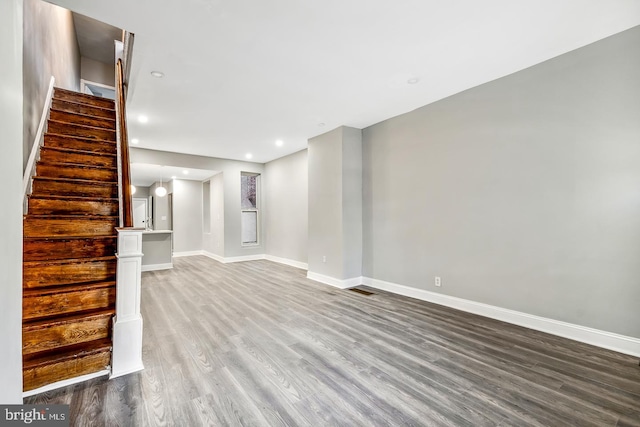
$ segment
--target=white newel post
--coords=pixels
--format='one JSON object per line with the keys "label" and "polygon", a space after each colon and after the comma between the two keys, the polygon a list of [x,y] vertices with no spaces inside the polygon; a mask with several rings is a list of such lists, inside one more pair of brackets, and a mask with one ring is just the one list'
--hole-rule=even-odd
{"label": "white newel post", "polygon": [[142,229],[117,229],[118,233],[117,250],[116,295],[116,312],[113,322],[113,345],[111,374],[110,379],[145,369],[142,362],[142,347],[143,321],[140,311],[141,285],[142,235]]}

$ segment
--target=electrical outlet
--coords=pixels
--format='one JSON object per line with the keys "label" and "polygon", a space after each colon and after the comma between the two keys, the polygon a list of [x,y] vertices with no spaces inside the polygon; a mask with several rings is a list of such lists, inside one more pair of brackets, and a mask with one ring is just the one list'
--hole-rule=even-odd
{"label": "electrical outlet", "polygon": [[325,263],[326,263],[326,256],[323,256],[322,258],[322,262]]}
{"label": "electrical outlet", "polygon": [[436,287],[440,287],[441,285],[441,277],[437,276],[435,278],[435,285]]}

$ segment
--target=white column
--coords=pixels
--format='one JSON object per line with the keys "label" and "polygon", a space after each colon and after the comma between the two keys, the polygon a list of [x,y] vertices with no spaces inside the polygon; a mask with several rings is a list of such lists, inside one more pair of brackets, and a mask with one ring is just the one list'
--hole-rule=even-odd
{"label": "white column", "polygon": [[140,311],[141,285],[142,235],[142,229],[118,229],[117,267],[116,280],[116,314],[113,321],[113,345],[111,374],[110,379],[145,369],[142,362],[142,347],[143,321]]}

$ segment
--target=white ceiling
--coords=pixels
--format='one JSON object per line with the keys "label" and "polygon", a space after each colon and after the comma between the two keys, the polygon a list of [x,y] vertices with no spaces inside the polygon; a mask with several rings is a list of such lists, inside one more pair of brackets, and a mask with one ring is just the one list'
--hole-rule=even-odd
{"label": "white ceiling", "polygon": [[138,186],[147,187],[158,181],[168,182],[173,179],[204,181],[220,172],[217,171],[167,166],[163,166],[154,164],[138,163],[132,163],[131,168],[132,179],[131,180],[133,185]]}
{"label": "white ceiling", "polygon": [[[155,0],[92,2],[84,0],[52,0],[57,4],[136,34],[129,95],[130,137],[140,139],[138,147],[243,160],[249,151],[256,162],[266,162],[306,147],[307,139],[342,125],[362,128],[530,66],[640,24],[640,0],[453,0],[351,0],[302,1],[298,0]],[[162,80],[149,75],[154,69],[166,73]],[[137,123],[137,115],[148,115],[148,124]],[[417,84],[406,84],[411,77],[420,79]],[[281,148],[274,145],[278,138],[285,142]]]}

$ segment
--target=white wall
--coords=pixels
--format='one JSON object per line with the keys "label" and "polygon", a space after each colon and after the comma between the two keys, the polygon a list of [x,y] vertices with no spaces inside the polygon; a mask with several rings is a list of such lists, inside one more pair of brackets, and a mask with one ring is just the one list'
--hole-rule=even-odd
{"label": "white wall", "polygon": [[[640,54],[640,26],[514,74],[480,86],[364,129],[364,276],[633,337],[640,337]],[[442,276],[442,288],[434,288],[434,276]]]}
{"label": "white wall", "polygon": [[109,86],[115,86],[115,66],[85,57],[80,57],[80,75],[82,79],[97,83],[100,83]]}
{"label": "white wall", "polygon": [[176,179],[172,181],[173,183],[173,220],[174,252],[184,252],[199,251],[203,249],[203,229],[202,225],[203,217],[202,194],[202,183],[198,181],[182,180]]}
{"label": "white wall", "polygon": [[23,42],[24,86],[24,106],[23,169],[27,162],[40,119],[46,96],[51,76],[55,77],[57,87],[73,90],[79,90],[80,76],[80,58],[79,49],[71,12],[58,6],[53,5],[40,0],[24,0],[24,38]]}
{"label": "white wall", "polygon": [[265,167],[265,176],[263,182],[263,191],[266,208],[264,209],[265,221],[266,254],[307,264],[308,236],[308,178],[307,149],[267,163]]}
{"label": "white wall", "polygon": [[0,197],[4,205],[0,212],[0,222],[3,228],[0,241],[0,343],[0,404],[22,404],[22,394],[21,312],[22,304],[22,184],[23,128],[23,71],[22,62],[23,40],[22,36],[23,20],[23,0],[2,0],[0,4],[0,58],[2,58],[2,77],[0,81],[0,129],[2,129],[2,155],[0,159]]}

